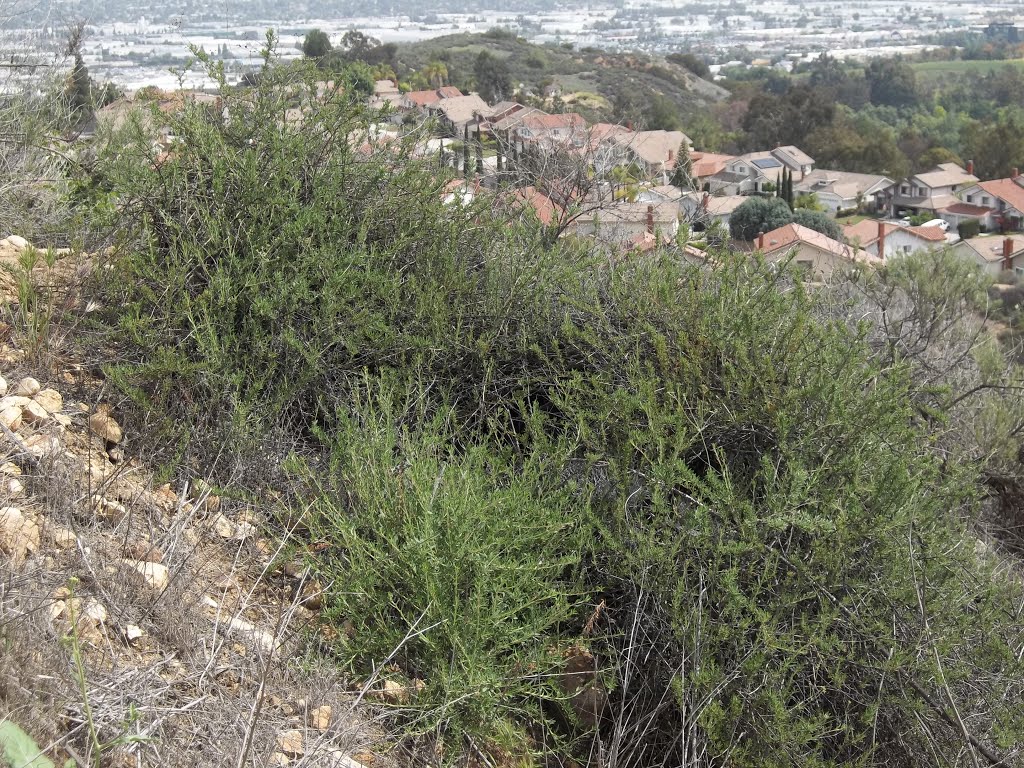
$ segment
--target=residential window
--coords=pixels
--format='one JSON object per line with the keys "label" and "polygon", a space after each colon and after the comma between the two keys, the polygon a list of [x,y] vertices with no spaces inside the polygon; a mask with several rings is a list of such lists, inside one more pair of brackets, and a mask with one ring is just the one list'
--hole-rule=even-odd
{"label": "residential window", "polygon": [[910,189],[908,185],[901,185],[900,190],[901,194],[906,195],[910,194],[909,193],[909,189]]}
{"label": "residential window", "polygon": [[989,205],[990,200],[988,196],[982,196],[981,198],[981,202],[983,206],[985,206]]}
{"label": "residential window", "polygon": [[746,168],[743,166],[738,166],[737,168],[737,172],[740,173],[746,173]]}
{"label": "residential window", "polygon": [[973,195],[967,195],[966,198],[966,202],[969,203],[973,203]]}
{"label": "residential window", "polygon": [[813,260],[801,260],[799,259],[795,262],[798,269],[809,273],[813,271]]}

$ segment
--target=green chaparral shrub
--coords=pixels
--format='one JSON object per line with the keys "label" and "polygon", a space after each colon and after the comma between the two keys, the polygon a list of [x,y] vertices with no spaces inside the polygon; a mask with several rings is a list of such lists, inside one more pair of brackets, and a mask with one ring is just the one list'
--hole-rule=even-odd
{"label": "green chaparral shrub", "polygon": [[[398,142],[368,152],[358,138],[372,115],[343,95],[316,102],[313,74],[268,64],[255,90],[223,93],[228,119],[191,107],[174,126],[180,141],[164,159],[108,166],[103,179],[120,204],[126,231],[108,300],[119,309],[107,341],[122,363],[111,368],[113,382],[185,430],[206,433],[226,422],[252,443],[293,426],[308,455],[290,467],[301,488],[311,539],[310,563],[327,585],[325,616],[338,630],[335,652],[362,679],[376,670],[424,686],[395,716],[411,731],[440,733],[453,762],[468,735],[484,747],[538,722],[560,737],[534,744],[613,766],[934,765],[937,755],[967,765],[964,730],[984,748],[1017,761],[1022,742],[1020,586],[996,571],[960,522],[977,501],[976,465],[946,461],[934,438],[943,414],[917,407],[908,363],[879,356],[856,319],[831,322],[792,274],[750,256],[719,252],[708,271],[685,266],[672,251],[605,260],[578,240],[546,247],[541,233],[496,221],[489,204],[444,204],[445,177]],[[566,695],[552,685],[560,647],[589,646],[600,666],[608,700],[591,747],[573,741],[586,727],[570,715],[551,723]],[[308,111],[300,123],[285,119],[299,105]]]}

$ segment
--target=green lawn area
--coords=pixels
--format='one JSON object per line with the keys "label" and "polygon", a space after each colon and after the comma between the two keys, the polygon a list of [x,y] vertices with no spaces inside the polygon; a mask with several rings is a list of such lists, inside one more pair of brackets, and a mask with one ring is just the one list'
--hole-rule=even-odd
{"label": "green lawn area", "polygon": [[866,219],[871,218],[870,216],[861,214],[857,214],[835,219],[842,226],[855,224]]}
{"label": "green lawn area", "polygon": [[945,75],[971,73],[984,73],[998,70],[1008,65],[1024,68],[1024,59],[1013,59],[1009,60],[965,60],[916,62],[911,65],[918,75],[925,79],[937,79]]}

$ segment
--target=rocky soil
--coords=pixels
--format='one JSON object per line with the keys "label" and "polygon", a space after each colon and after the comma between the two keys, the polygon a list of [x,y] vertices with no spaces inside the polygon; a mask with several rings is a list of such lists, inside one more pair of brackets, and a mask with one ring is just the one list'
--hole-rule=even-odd
{"label": "rocky soil", "polygon": [[[22,342],[17,278],[7,271],[0,280],[0,304],[7,310],[0,349],[0,717],[25,729],[55,764],[130,766],[316,765],[355,768],[390,764],[371,708],[362,704],[383,681],[365,681],[355,690],[325,659],[315,640],[322,588],[291,558],[288,540],[273,532],[274,506],[225,496],[204,482],[158,483],[144,457],[133,454],[132,433],[123,427],[103,381],[74,364],[27,352]],[[14,265],[29,245],[18,237],[0,241],[0,264]],[[63,254],[45,272],[48,279],[81,274],[72,254]]]}

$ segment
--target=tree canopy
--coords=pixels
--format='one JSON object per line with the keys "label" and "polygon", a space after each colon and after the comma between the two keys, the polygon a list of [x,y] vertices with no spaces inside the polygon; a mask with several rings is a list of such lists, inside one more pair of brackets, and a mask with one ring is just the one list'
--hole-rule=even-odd
{"label": "tree canopy", "polygon": [[736,208],[729,220],[730,233],[733,238],[740,240],[752,241],[756,239],[758,234],[768,232],[789,223],[793,220],[793,214],[785,200],[777,197],[766,198],[760,197],[751,197]]}

